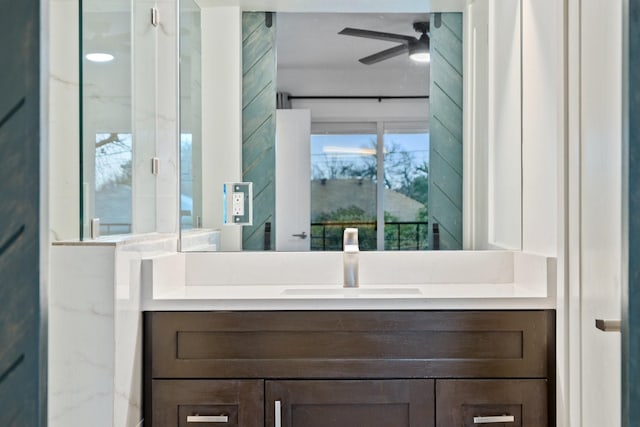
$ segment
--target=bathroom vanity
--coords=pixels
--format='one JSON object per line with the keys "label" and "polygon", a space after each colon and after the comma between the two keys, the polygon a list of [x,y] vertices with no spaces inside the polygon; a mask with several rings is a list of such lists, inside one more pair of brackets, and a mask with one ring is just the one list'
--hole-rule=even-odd
{"label": "bathroom vanity", "polygon": [[470,426],[479,424],[540,427],[555,425],[555,312],[551,310],[424,310],[322,311],[144,312],[144,401],[145,423],[158,427],[202,425],[255,426]]}

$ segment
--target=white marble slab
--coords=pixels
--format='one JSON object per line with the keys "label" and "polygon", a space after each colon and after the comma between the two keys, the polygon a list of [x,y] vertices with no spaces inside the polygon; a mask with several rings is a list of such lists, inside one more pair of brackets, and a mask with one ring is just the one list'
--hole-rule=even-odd
{"label": "white marble slab", "polygon": [[341,285],[341,253],[319,253],[169,254],[143,260],[143,310],[276,310],[285,309],[308,310],[333,309],[461,309],[465,308],[490,309],[555,308],[555,259],[531,254],[496,251],[492,252],[388,253],[361,253],[361,281],[359,290],[344,290]]}
{"label": "white marble slab", "polygon": [[142,419],[142,345],[141,298],[141,259],[168,252],[176,254],[177,235],[154,234],[146,236],[129,236],[129,239],[111,237],[102,241],[56,244],[51,249],[51,263],[49,330],[48,425],[53,427],[114,426],[138,426]]}

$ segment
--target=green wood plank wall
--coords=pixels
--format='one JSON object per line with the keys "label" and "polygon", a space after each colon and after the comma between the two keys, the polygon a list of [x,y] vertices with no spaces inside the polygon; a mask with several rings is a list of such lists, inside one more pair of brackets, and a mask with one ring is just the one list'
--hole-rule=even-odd
{"label": "green wood plank wall", "polygon": [[42,417],[40,397],[40,335],[39,254],[39,154],[40,150],[39,119],[39,55],[39,2],[35,0],[0,0],[0,54],[2,58],[0,79],[0,185],[0,426],[38,426]]}
{"label": "green wood plank wall", "polygon": [[430,51],[431,55],[430,74],[430,143],[429,172],[429,225],[439,223],[440,249],[462,249],[462,174],[463,114],[462,105],[463,89],[462,13],[441,13],[430,15]]}
{"label": "green wood plank wall", "polygon": [[242,164],[244,181],[253,182],[253,226],[243,226],[243,250],[264,250],[264,229],[266,221],[271,223],[271,247],[274,248],[275,224],[275,144],[276,78],[275,13],[270,29],[265,24],[266,13],[261,12],[245,12],[243,16],[243,93]]}

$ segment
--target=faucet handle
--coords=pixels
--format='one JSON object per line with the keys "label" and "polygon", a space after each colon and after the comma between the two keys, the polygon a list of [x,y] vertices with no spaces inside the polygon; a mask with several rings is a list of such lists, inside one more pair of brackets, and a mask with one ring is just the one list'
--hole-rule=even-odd
{"label": "faucet handle", "polygon": [[358,233],[358,228],[345,228],[343,236],[343,247],[345,251],[354,252],[359,252]]}

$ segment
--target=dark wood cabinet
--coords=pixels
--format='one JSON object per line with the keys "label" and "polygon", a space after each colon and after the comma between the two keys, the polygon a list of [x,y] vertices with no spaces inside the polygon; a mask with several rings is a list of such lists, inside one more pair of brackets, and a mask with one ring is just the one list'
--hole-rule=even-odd
{"label": "dark wood cabinet", "polygon": [[145,426],[273,426],[292,427],[403,426],[442,427],[479,425],[542,427],[554,425],[554,338],[554,311],[533,310],[529,311],[404,311],[238,312],[145,312]]}
{"label": "dark wood cabinet", "polygon": [[479,380],[438,380],[436,386],[436,427],[449,427],[453,426],[470,427],[485,424],[496,426],[524,427],[546,426],[548,421],[547,400],[547,381],[535,379],[507,380]]}
{"label": "dark wood cabinet", "polygon": [[258,380],[153,380],[151,385],[153,398],[152,411],[153,426],[162,427],[169,427],[216,426],[239,427],[264,427],[264,413],[263,409],[264,393],[264,381]]}
{"label": "dark wood cabinet", "polygon": [[305,381],[266,381],[266,426],[275,426],[276,417],[280,418],[282,427],[341,427],[356,426],[379,427],[432,427],[434,418],[434,380],[325,380]]}

